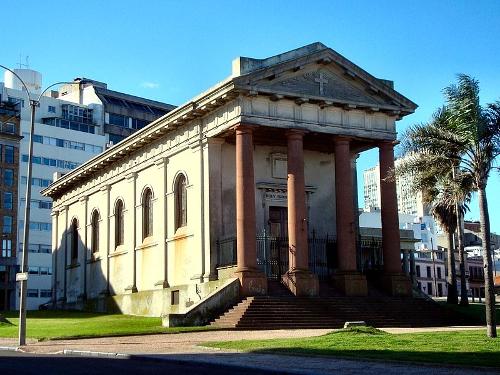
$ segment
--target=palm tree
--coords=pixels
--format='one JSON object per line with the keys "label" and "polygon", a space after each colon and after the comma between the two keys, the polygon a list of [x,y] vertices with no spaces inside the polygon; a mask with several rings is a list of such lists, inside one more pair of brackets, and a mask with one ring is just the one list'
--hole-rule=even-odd
{"label": "palm tree", "polygon": [[[399,178],[412,177],[407,180],[411,182],[411,189],[414,194],[422,193],[422,198],[423,202],[429,209],[429,211],[445,232],[447,236],[447,266],[448,270],[447,285],[447,303],[452,304],[458,304],[457,286],[453,235],[457,226],[456,204],[453,198],[455,197],[452,182],[450,168],[441,168],[443,163],[429,163],[430,159],[438,160],[434,156],[424,152],[407,151],[404,157],[398,160],[395,173]],[[412,134],[421,129],[412,128]]]}
{"label": "palm tree", "polygon": [[[467,190],[477,192],[478,195],[485,276],[485,294],[487,333],[489,337],[496,337],[495,302],[490,241],[490,229],[486,190],[489,175],[494,165],[495,160],[500,154],[500,102],[490,104],[483,108],[479,101],[479,85],[476,80],[466,75],[460,74],[457,85],[451,85],[444,89],[446,105],[429,124],[413,126],[407,133],[403,144],[404,148],[416,154],[413,159],[425,158],[428,164],[419,166],[441,172],[444,177],[447,171],[453,170],[454,176],[453,180],[455,201],[457,197],[465,198]],[[465,268],[461,267],[461,275],[465,277]]]}
{"label": "palm tree", "polygon": [[[454,245],[453,236],[459,225],[460,219],[468,209],[467,203],[470,199],[472,188],[470,182],[457,172],[456,167],[460,159],[458,147],[449,147],[445,140],[454,139],[454,134],[447,130],[447,123],[448,114],[445,108],[441,108],[433,114],[431,121],[426,124],[420,124],[410,127],[403,136],[402,146],[404,157],[398,161],[396,172],[399,176],[411,175],[412,187],[415,194],[422,192],[423,201],[429,208],[431,213],[447,235],[447,265],[448,271],[447,302],[451,304],[458,304]],[[463,245],[463,232],[459,231],[458,236],[461,277],[461,301],[468,303],[466,281]]]}
{"label": "palm tree", "polygon": [[477,80],[463,74],[458,76],[458,84],[447,87],[444,91],[449,111],[449,121],[451,129],[457,132],[462,141],[461,151],[462,155],[460,165],[462,172],[472,181],[474,190],[478,193],[482,247],[483,251],[483,259],[485,271],[485,297],[487,332],[489,337],[496,337],[495,299],[492,264],[492,254],[490,242],[490,224],[486,192],[489,175],[494,166],[495,159],[500,155],[500,102],[489,104],[484,109],[479,103],[479,84]]}

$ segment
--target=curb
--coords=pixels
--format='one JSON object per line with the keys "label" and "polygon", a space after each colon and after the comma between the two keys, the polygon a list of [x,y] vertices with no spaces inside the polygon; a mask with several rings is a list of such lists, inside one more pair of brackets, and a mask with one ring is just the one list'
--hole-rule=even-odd
{"label": "curb", "polygon": [[0,346],[0,351],[10,351],[21,352],[22,350],[21,348],[16,346],[17,347],[4,346]]}
{"label": "curb", "polygon": [[131,356],[129,354],[110,352],[98,352],[90,351],[72,350],[66,349],[62,351],[63,356],[64,355],[70,355],[86,357],[110,358],[116,358],[131,359]]}

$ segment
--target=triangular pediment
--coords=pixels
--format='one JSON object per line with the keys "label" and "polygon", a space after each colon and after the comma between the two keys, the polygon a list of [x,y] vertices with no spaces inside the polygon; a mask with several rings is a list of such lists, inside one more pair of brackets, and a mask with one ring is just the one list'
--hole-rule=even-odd
{"label": "triangular pediment", "polygon": [[315,46],[316,50],[306,49],[303,55],[298,52],[288,53],[286,61],[279,55],[268,59],[246,61],[241,57],[240,63],[245,65],[241,69],[243,74],[235,78],[239,87],[280,97],[297,97],[341,104],[390,109],[398,109],[405,113],[413,112],[417,105],[393,89],[390,81],[378,79],[329,48],[320,44]]}
{"label": "triangular pediment", "polygon": [[305,97],[320,97],[338,102],[344,102],[348,103],[353,102],[363,103],[376,105],[385,104],[392,104],[377,95],[371,95],[358,85],[327,68],[313,69],[306,72],[296,73],[288,77],[285,76],[281,78],[275,79],[273,83],[269,84],[264,81],[256,85],[273,90],[277,93],[295,93]]}

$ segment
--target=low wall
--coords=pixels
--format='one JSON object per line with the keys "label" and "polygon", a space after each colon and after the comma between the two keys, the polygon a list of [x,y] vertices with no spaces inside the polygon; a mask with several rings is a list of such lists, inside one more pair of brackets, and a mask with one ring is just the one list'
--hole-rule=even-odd
{"label": "low wall", "polygon": [[240,284],[239,279],[235,278],[226,281],[226,283],[220,288],[209,295],[201,301],[189,308],[189,310],[182,314],[165,314],[162,318],[162,325],[166,327],[187,326],[191,326],[204,325],[209,323],[211,319],[221,314],[230,307],[239,301],[240,297],[239,293],[240,289]]}
{"label": "low wall", "polygon": [[[192,316],[197,315],[194,311],[198,311],[202,314],[217,310],[217,308],[224,309],[239,299],[239,280],[235,278],[211,281],[200,284],[189,284],[172,287],[111,296],[104,296],[93,299],[76,301],[71,303],[66,303],[62,301],[57,301],[56,308],[70,310],[78,310],[107,313],[119,313],[133,315],[156,317],[162,317],[174,314],[183,315],[189,312]],[[174,292],[178,297],[178,301],[172,301]],[[202,321],[200,317],[191,321]],[[201,303],[208,299],[208,305]]]}

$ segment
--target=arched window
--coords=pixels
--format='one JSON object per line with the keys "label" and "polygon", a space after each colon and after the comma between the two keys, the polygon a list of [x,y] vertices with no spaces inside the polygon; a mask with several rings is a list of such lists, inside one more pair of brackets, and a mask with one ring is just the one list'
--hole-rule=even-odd
{"label": "arched window", "polygon": [[92,253],[100,252],[99,251],[99,224],[100,216],[98,211],[94,210],[92,214],[91,223],[91,233],[92,231],[91,238],[91,249]]}
{"label": "arched window", "polygon": [[187,198],[186,181],[186,177],[181,173],[177,178],[175,185],[175,228],[176,230],[187,225]]}
{"label": "arched window", "polygon": [[78,221],[75,217],[72,221],[71,226],[71,261],[73,264],[77,262],[78,258]]}
{"label": "arched window", "polygon": [[124,241],[124,206],[123,201],[120,199],[116,201],[115,208],[115,247],[120,246],[118,245],[123,245]]}
{"label": "arched window", "polygon": [[143,215],[143,240],[147,237],[152,236],[153,232],[153,214],[152,201],[153,195],[151,189],[147,188],[143,194],[143,201],[142,199],[143,209],[142,213]]}

